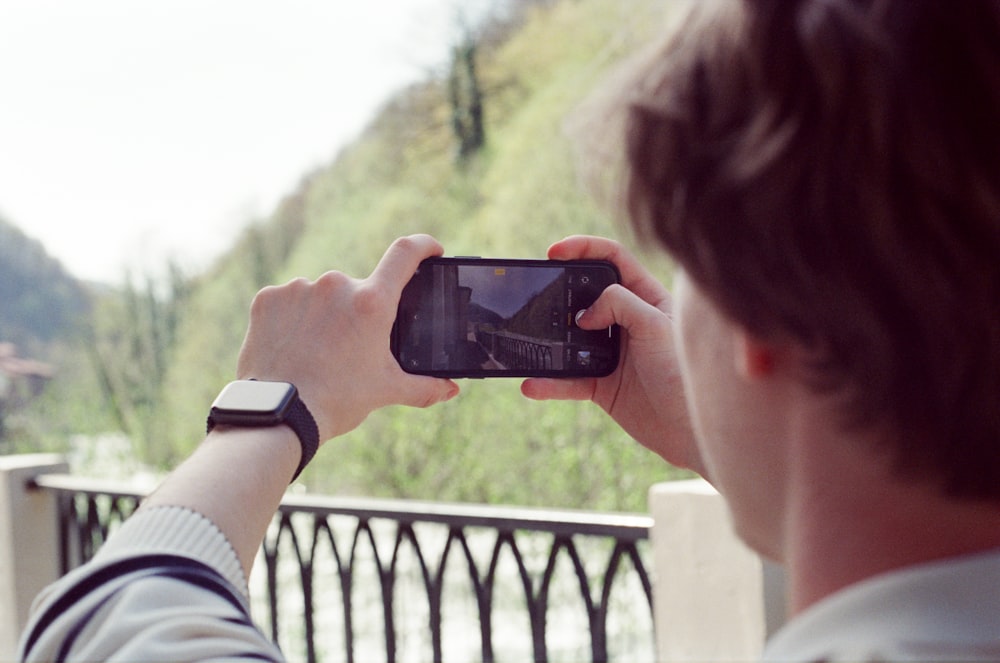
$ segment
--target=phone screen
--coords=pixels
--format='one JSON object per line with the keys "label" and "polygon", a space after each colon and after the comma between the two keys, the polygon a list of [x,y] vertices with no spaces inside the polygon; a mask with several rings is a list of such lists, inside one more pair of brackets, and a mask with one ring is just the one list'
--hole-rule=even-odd
{"label": "phone screen", "polygon": [[402,293],[392,339],[393,354],[407,372],[452,377],[515,377],[538,376],[570,377],[607,375],[616,368],[619,356],[619,327],[597,330],[581,330],[576,324],[576,313],[590,306],[608,285],[619,281],[617,270],[610,263],[591,261],[506,260],[469,258],[433,258],[424,261]]}

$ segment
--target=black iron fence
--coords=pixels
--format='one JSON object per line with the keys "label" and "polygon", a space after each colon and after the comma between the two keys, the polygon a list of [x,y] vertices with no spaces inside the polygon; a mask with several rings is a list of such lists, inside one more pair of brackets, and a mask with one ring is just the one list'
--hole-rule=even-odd
{"label": "black iron fence", "polygon": [[481,331],[477,332],[477,339],[492,357],[508,368],[542,370],[562,367],[562,342],[541,339],[503,331]]}
{"label": "black iron fence", "polygon": [[[648,566],[648,533],[653,521],[648,516],[420,502],[289,495],[268,530],[251,582],[255,616],[291,660],[348,661],[654,660],[652,592]],[[88,560],[115,527],[136,508],[143,494],[112,483],[62,475],[45,475],[38,478],[39,487],[59,492],[64,571]]]}

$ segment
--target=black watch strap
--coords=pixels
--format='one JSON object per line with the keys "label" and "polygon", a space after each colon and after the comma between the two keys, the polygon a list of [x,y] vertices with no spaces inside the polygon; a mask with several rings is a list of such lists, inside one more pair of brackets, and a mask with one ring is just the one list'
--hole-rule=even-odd
{"label": "black watch strap", "polygon": [[300,398],[296,397],[285,414],[284,423],[294,431],[299,439],[301,447],[301,459],[292,479],[293,483],[316,454],[319,444],[319,434],[318,427],[313,416]]}

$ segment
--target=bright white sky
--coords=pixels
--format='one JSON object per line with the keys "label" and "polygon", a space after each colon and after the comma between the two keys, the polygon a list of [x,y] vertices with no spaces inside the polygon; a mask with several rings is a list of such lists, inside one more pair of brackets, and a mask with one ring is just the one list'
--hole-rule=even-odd
{"label": "bright white sky", "polygon": [[249,220],[266,216],[306,173],[332,160],[340,146],[357,134],[391,92],[422,76],[443,58],[453,30],[456,0],[25,0],[1,0],[0,5],[0,214],[46,246],[78,278],[120,282],[127,272],[157,274],[169,256],[193,272],[230,245],[234,234]]}

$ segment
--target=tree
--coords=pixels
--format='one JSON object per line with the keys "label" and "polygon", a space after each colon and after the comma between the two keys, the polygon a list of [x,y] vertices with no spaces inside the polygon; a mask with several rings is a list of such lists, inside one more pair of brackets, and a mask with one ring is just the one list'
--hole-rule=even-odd
{"label": "tree", "polygon": [[448,82],[449,98],[451,106],[451,123],[453,132],[458,144],[457,153],[459,160],[465,161],[485,145],[485,133],[483,113],[483,92],[476,65],[476,59],[478,47],[477,41],[471,30],[466,27],[462,40],[453,48]]}
{"label": "tree", "polygon": [[148,275],[143,286],[138,288],[130,277],[122,290],[106,293],[98,303],[89,332],[88,350],[104,399],[120,429],[145,449],[144,459],[153,457],[151,446],[156,442],[157,410],[163,385],[176,344],[180,315],[191,289],[191,284],[176,264],[170,263],[166,281],[160,283]]}

